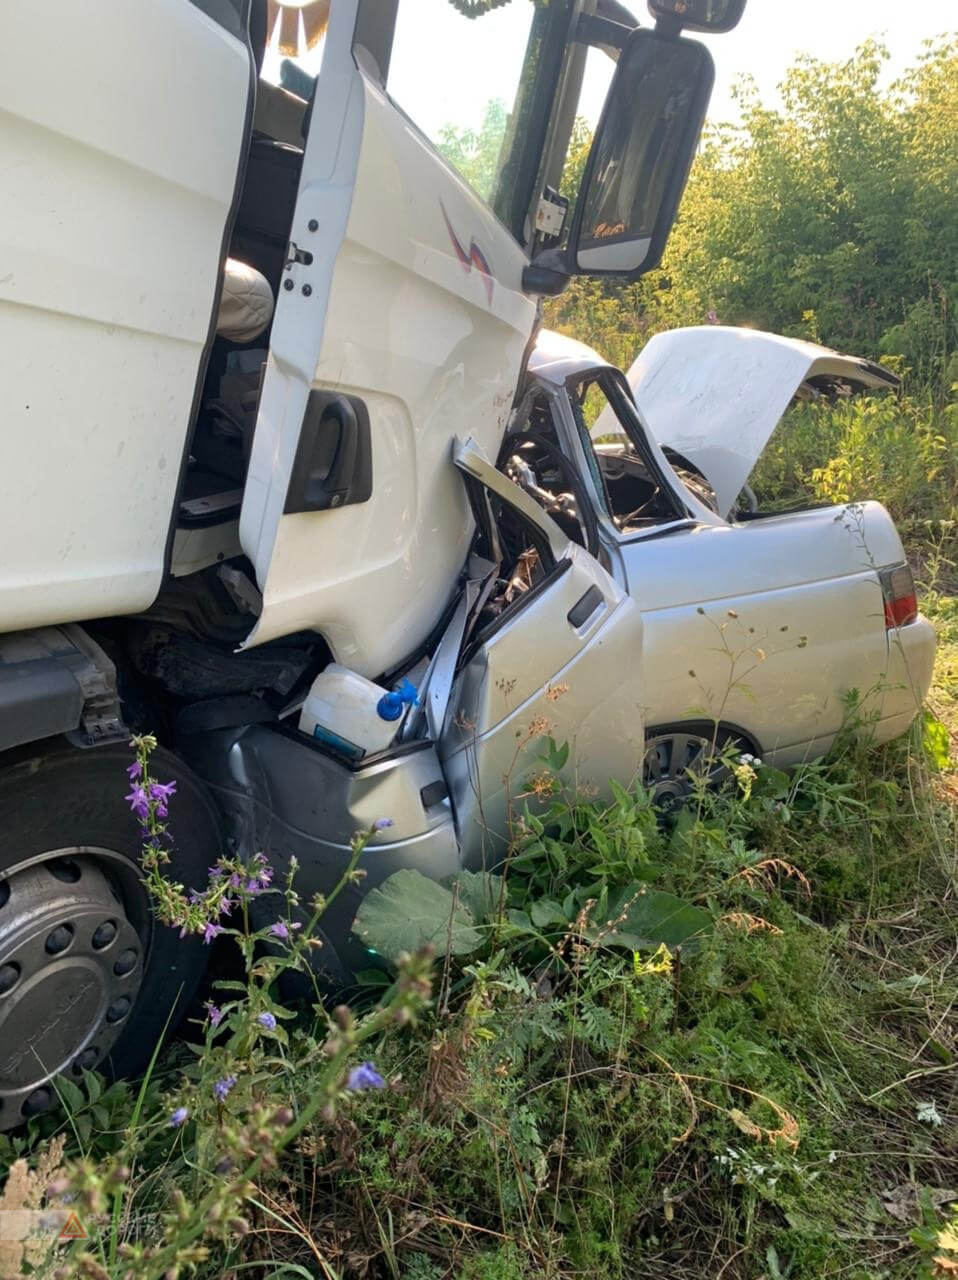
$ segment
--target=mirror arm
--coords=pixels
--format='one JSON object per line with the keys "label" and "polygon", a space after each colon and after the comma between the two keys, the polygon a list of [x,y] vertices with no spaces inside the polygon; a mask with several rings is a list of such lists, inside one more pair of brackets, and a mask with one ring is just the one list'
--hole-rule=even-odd
{"label": "mirror arm", "polygon": [[624,48],[633,29],[609,18],[598,16],[594,14],[581,14],[576,24],[574,39],[578,42],[612,51],[620,51]]}
{"label": "mirror arm", "polygon": [[683,26],[681,17],[674,15],[664,15],[657,18],[654,29],[656,33],[667,38],[676,38],[680,36],[682,32]]}
{"label": "mirror arm", "polygon": [[523,293],[558,297],[565,289],[571,278],[567,263],[567,250],[552,248],[540,253],[523,269],[521,283]]}
{"label": "mirror arm", "polygon": [[641,25],[639,21],[628,7],[619,0],[597,0],[596,9],[597,16],[613,21],[630,29],[630,30]]}

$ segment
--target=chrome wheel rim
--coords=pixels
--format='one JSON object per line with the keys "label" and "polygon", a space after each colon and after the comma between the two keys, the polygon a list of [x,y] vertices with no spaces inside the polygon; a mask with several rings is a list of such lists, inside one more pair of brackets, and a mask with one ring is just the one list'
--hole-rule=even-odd
{"label": "chrome wheel rim", "polygon": [[49,852],[10,871],[0,883],[0,1130],[10,1129],[53,1106],[57,1096],[54,1077],[63,1073],[77,1077],[101,1063],[128,1025],[143,978],[146,945],[125,907],[109,868],[127,861],[114,851],[76,846]]}

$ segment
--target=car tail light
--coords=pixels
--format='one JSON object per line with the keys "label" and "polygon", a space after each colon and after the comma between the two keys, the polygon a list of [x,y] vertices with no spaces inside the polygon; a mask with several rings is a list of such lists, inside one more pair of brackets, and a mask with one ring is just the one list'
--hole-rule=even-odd
{"label": "car tail light", "polygon": [[884,599],[884,611],[886,629],[901,627],[915,620],[918,615],[918,607],[916,591],[911,569],[907,564],[901,564],[881,569],[879,573]]}

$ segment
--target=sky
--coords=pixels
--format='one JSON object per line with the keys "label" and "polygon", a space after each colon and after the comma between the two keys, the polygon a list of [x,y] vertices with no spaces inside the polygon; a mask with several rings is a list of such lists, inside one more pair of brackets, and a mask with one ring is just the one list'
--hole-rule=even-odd
{"label": "sky", "polygon": [[[915,61],[924,40],[958,28],[958,0],[749,0],[738,28],[722,36],[704,37],[716,63],[716,79],[708,116],[714,121],[735,120],[737,112],[730,90],[738,75],[749,72],[756,80],[765,102],[774,103],[778,84],[797,54],[803,51],[829,61],[846,59],[869,34],[880,37],[892,53],[887,74],[889,81]],[[501,98],[511,108],[533,9],[529,0],[516,0],[473,21],[465,18],[446,0],[401,0],[389,79],[389,92],[426,134],[433,138],[444,123],[476,128],[485,105],[491,98]],[[590,55],[579,113],[595,125],[611,73],[610,59],[594,49]],[[626,0],[641,25],[651,24],[643,0]],[[303,60],[312,72],[318,69],[320,48]],[[275,54],[268,56],[266,74],[279,63]]]}
{"label": "sky", "polygon": [[891,55],[888,79],[893,79],[915,61],[925,40],[958,29],[958,0],[760,0],[749,0],[739,27],[726,35],[707,38],[716,66],[716,79],[709,115],[713,121],[736,119],[736,109],[730,93],[731,84],[741,72],[753,75],[766,102],[776,101],[776,87],[797,54],[806,52],[826,61],[846,60],[865,37],[878,36],[887,46]]}

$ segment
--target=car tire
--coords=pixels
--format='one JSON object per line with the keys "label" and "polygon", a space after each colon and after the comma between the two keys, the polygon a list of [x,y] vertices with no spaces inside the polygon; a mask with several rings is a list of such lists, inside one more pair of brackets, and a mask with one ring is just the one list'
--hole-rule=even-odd
{"label": "car tire", "polygon": [[643,786],[651,794],[655,807],[662,813],[677,811],[685,805],[696,790],[690,774],[704,777],[707,790],[720,790],[729,780],[731,775],[722,758],[731,748],[738,752],[754,752],[754,746],[740,731],[732,727],[705,721],[690,721],[647,729],[643,767]]}
{"label": "car tire", "polygon": [[[120,742],[82,751],[57,738],[0,758],[0,1130],[7,1130],[52,1107],[57,1097],[53,1077],[94,1068],[113,1077],[134,1076],[146,1066],[165,1028],[181,1018],[206,968],[207,951],[196,937],[183,938],[155,920],[140,873],[141,831],[125,800],[129,785],[125,771],[132,758],[129,746]],[[200,781],[172,754],[159,748],[152,757],[151,772],[161,781],[175,780],[178,786],[170,807],[171,879],[201,888],[222,846],[218,816]]]}

